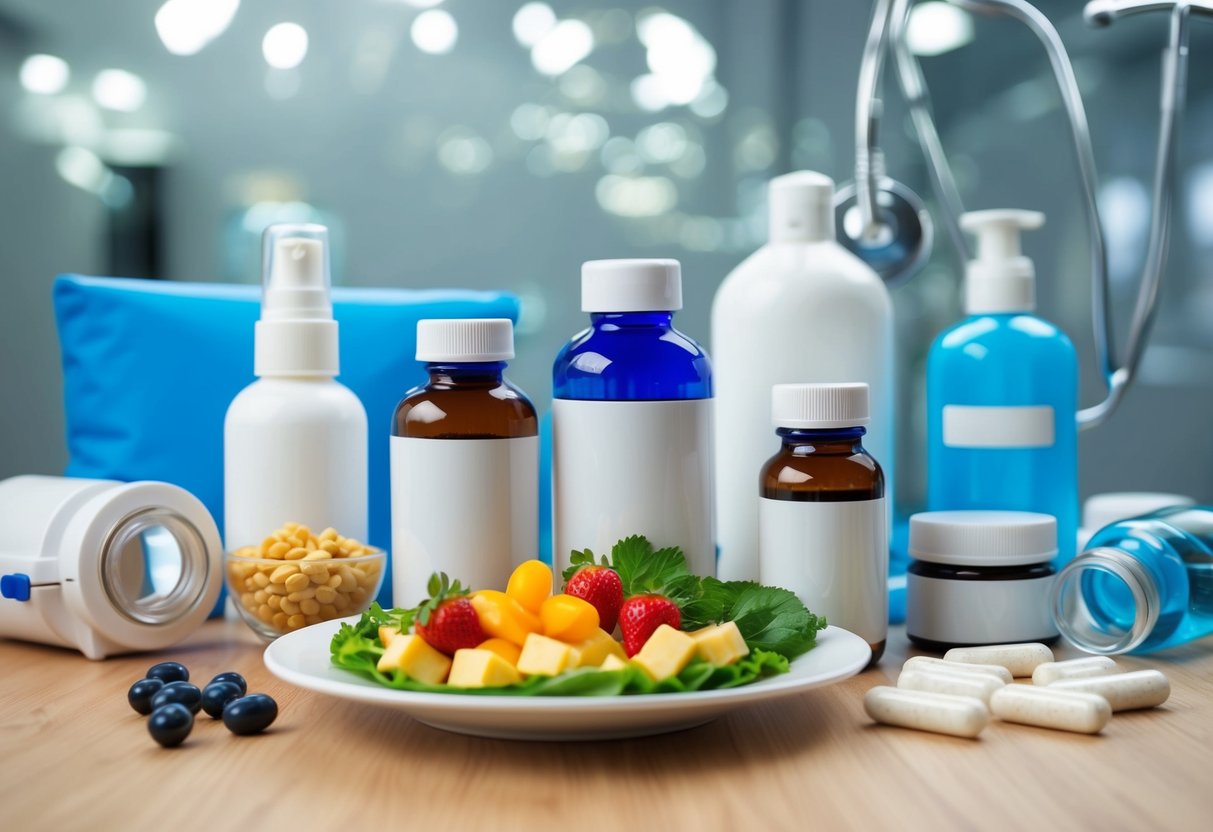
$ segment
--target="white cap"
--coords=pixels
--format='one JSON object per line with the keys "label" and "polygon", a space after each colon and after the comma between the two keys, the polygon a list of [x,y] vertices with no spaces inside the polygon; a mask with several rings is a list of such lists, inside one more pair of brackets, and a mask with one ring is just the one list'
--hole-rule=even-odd
{"label": "white cap", "polygon": [[769,235],[770,242],[818,242],[835,239],[835,223],[833,202],[835,183],[829,176],[811,171],[799,171],[773,178],[768,185]]}
{"label": "white cap", "polygon": [[586,312],[615,312],[674,311],[682,308],[680,262],[672,259],[615,259],[583,262],[581,273],[582,310]]}
{"label": "white cap", "polygon": [[255,328],[255,375],[303,376],[310,375],[336,375],[339,368],[337,325],[333,319],[330,295],[331,287],[328,247],[328,231],[324,226],[311,224],[281,224],[268,227],[263,236],[263,293],[261,317]]}
{"label": "white cap", "polygon": [[826,384],[779,384],[772,387],[772,422],[777,427],[796,429],[827,429],[863,426],[869,423],[869,386],[865,383],[830,383]]}
{"label": "white cap", "polygon": [[428,362],[478,363],[504,361],[514,357],[513,330],[511,320],[502,318],[488,319],[427,319],[418,321],[416,360]]}
{"label": "white cap", "polygon": [[928,562],[962,566],[1009,566],[1044,562],[1052,559],[1058,552],[1056,519],[1052,515],[1014,511],[974,511],[927,511],[910,517],[908,552],[912,558]]}
{"label": "white cap", "polygon": [[1196,503],[1192,498],[1183,495],[1151,492],[1120,492],[1094,495],[1085,501],[1083,509],[1083,526],[1092,533],[1119,521],[1144,515],[1166,508],[1177,506],[1191,506]]}
{"label": "white cap", "polygon": [[1041,228],[1046,218],[1041,212],[1005,209],[969,212],[961,216],[960,223],[964,230],[974,233],[977,239],[976,256],[966,266],[966,309],[969,314],[1027,312],[1035,308],[1035,276],[1032,261],[1021,254],[1020,231]]}

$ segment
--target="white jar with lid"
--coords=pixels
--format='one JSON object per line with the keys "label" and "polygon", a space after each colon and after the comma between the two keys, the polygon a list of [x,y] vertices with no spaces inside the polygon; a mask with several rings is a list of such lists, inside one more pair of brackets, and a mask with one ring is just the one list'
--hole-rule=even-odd
{"label": "white jar with lid", "polygon": [[1056,573],[1051,561],[1057,553],[1056,520],[1049,514],[1009,511],[944,511],[919,513],[910,518],[909,553],[912,559],[907,572],[907,637],[922,649],[941,651],[950,647],[1021,642],[1052,642],[1059,636],[1050,613],[1050,597]]}

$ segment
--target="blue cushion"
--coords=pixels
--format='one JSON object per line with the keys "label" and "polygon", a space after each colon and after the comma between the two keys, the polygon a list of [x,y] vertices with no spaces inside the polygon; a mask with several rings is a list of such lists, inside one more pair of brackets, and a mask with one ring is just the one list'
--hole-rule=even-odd
{"label": "blue cushion", "polygon": [[[223,421],[228,404],[241,389],[253,381],[253,329],[259,314],[259,286],[169,282],[65,275],[56,280],[53,294],[63,361],[70,476],[124,480],[160,480],[177,484],[198,496],[223,529]],[[369,543],[386,549],[390,548],[389,473],[390,419],[401,396],[425,378],[422,365],[414,361],[416,322],[423,318],[484,317],[518,318],[518,299],[506,293],[445,290],[334,288],[334,315],[340,323],[341,381],[361,398],[369,419]],[[378,600],[390,605],[390,581],[385,581]]]}

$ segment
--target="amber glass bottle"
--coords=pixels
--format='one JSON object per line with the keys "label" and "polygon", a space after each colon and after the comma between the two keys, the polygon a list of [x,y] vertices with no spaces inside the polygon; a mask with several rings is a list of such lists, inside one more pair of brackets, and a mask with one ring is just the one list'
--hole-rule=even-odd
{"label": "amber glass bottle", "polygon": [[774,386],[772,393],[773,420],[783,444],[763,468],[760,479],[759,554],[761,582],[793,590],[815,614],[824,615],[829,623],[857,633],[870,644],[873,664],[883,655],[887,633],[888,524],[883,470],[862,445],[868,419],[868,386],[864,384],[800,384]]}
{"label": "amber glass bottle", "polygon": [[513,356],[512,324],[506,319],[471,319],[467,320],[426,320],[418,322],[417,359],[427,363],[428,383],[407,393],[394,412],[391,445],[393,560],[393,598],[396,606],[409,607],[423,599],[430,574],[441,571],[471,587],[503,589],[514,565],[538,555],[538,418],[527,396],[504,378],[505,360]]}

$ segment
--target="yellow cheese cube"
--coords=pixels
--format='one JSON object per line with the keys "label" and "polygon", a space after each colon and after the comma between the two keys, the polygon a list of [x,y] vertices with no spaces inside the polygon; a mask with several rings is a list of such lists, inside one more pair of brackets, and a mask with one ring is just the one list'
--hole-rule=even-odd
{"label": "yellow cheese cube", "polygon": [[590,637],[574,645],[580,655],[576,667],[597,667],[602,665],[606,658],[613,655],[621,659],[626,658],[621,642],[617,641],[608,633],[598,627]]}
{"label": "yellow cheese cube", "polygon": [[545,675],[554,676],[569,668],[578,666],[578,651],[573,647],[563,642],[535,633],[527,636],[517,663],[517,669],[527,675]]}
{"label": "yellow cheese cube", "polygon": [[382,645],[386,647],[392,639],[400,634],[400,628],[386,625],[380,625],[378,632],[379,639]]}
{"label": "yellow cheese cube", "polygon": [[749,649],[735,622],[729,621],[716,626],[697,631],[692,636],[696,646],[697,655],[705,661],[717,666],[726,666],[749,654]]}
{"label": "yellow cheese cube", "polygon": [[488,650],[495,653],[512,666],[516,666],[519,657],[521,652],[521,647],[501,638],[490,638],[478,644],[476,649]]}
{"label": "yellow cheese cube", "polygon": [[448,681],[451,686],[467,688],[484,687],[498,687],[517,683],[521,681],[521,676],[518,671],[494,651],[487,649],[465,649],[456,650]]}
{"label": "yellow cheese cube", "polygon": [[428,684],[440,684],[444,682],[451,667],[451,660],[445,655],[432,647],[417,634],[393,636],[384,653],[380,658],[377,667],[379,671],[386,672],[396,669],[402,670],[409,678]]}
{"label": "yellow cheese cube", "polygon": [[696,651],[695,641],[689,634],[676,629],[666,624],[662,624],[654,632],[638,653],[632,657],[632,662],[641,667],[657,682],[677,674],[691,661]]}
{"label": "yellow cheese cube", "polygon": [[599,666],[599,670],[609,671],[622,670],[628,668],[628,663],[626,659],[613,653],[606,656]]}

